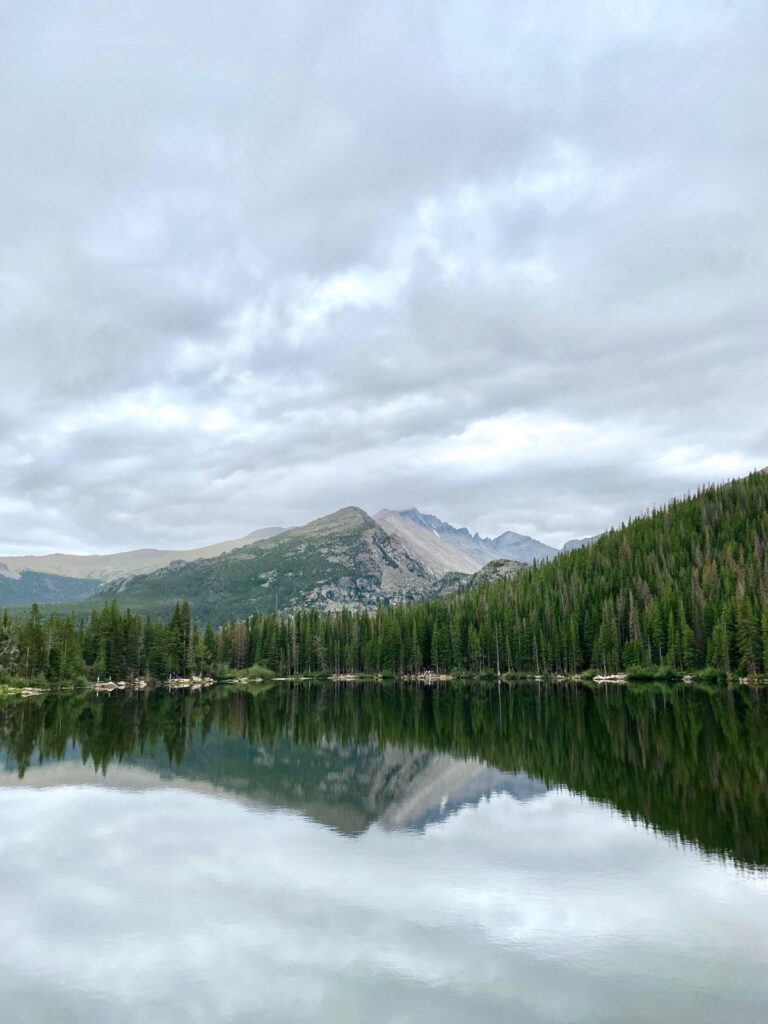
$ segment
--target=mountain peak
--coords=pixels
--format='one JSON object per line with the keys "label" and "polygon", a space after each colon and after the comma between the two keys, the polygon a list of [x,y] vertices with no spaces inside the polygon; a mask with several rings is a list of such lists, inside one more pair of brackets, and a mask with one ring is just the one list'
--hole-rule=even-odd
{"label": "mountain peak", "polygon": [[443,521],[437,517],[413,507],[396,513],[402,519],[418,525],[430,531],[437,537],[445,541],[471,559],[478,568],[493,560],[502,559],[531,563],[535,560],[539,561],[549,559],[558,553],[556,549],[533,538],[507,530],[495,538],[482,537],[477,533],[472,534],[466,527],[459,528]]}
{"label": "mountain peak", "polygon": [[280,533],[285,532],[285,528],[272,526],[256,529],[248,533],[243,539],[252,542],[273,537]]}
{"label": "mountain peak", "polygon": [[438,578],[448,573],[472,574],[478,569],[480,564],[446,539],[430,524],[427,517],[421,517],[417,510],[412,510],[416,515],[410,515],[382,508],[374,518],[376,522],[387,534],[398,539],[421,563],[432,576]]}
{"label": "mountain peak", "polygon": [[375,525],[373,520],[361,507],[350,505],[311,521],[304,526],[295,528],[297,530],[315,532],[338,532],[365,526]]}

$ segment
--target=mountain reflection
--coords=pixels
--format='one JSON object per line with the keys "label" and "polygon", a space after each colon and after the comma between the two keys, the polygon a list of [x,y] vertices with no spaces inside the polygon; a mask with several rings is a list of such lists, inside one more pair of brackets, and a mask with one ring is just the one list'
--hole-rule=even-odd
{"label": "mountain reflection", "polygon": [[94,768],[108,785],[167,784],[169,779],[195,788],[208,787],[247,801],[293,809],[347,834],[358,835],[375,822],[385,828],[419,829],[497,791],[528,800],[558,785],[615,807],[654,828],[747,865],[768,865],[768,703],[764,690],[667,687],[594,688],[531,684],[422,687],[394,683],[341,685],[323,682],[244,689],[225,686],[198,694],[117,692],[97,697],[88,693],[6,704],[0,708],[0,737],[8,784],[18,778],[31,785],[92,781]]}

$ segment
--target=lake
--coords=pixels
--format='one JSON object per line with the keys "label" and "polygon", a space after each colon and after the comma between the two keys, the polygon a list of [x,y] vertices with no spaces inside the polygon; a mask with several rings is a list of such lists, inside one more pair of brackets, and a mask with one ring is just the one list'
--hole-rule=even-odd
{"label": "lake", "polygon": [[537,1022],[765,1023],[768,1011],[768,691],[759,688],[609,687],[534,684],[336,684],[329,682],[218,687],[199,693],[83,693],[0,703],[0,1017],[12,1023],[225,1022]]}

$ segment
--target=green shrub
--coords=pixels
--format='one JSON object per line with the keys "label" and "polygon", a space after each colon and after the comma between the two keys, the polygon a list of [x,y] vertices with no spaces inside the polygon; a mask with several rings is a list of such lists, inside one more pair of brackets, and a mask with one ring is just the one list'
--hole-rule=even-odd
{"label": "green shrub", "polygon": [[273,678],[276,673],[263,665],[255,664],[248,668],[246,674],[249,679],[259,678],[268,680]]}
{"label": "green shrub", "polygon": [[12,689],[21,689],[29,685],[29,681],[21,677],[4,672],[0,672],[0,686]]}
{"label": "green shrub", "polygon": [[693,678],[698,682],[705,683],[723,683],[727,682],[727,677],[726,673],[717,669],[712,667],[695,670],[692,674]]}
{"label": "green shrub", "polygon": [[629,680],[636,682],[655,681],[662,681],[679,680],[683,678],[684,673],[669,666],[661,665],[657,666],[649,665],[631,665],[626,670],[626,674]]}

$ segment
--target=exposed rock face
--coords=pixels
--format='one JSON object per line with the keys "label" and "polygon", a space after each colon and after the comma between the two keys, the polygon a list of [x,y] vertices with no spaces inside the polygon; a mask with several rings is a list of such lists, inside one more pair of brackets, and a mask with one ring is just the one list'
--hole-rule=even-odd
{"label": "exposed rock face", "polygon": [[512,578],[521,570],[528,568],[527,564],[521,561],[502,559],[498,559],[488,563],[471,578],[470,585],[476,585],[482,583],[490,582],[504,578]]}
{"label": "exposed rock face", "polygon": [[452,573],[447,574],[435,582],[432,596],[439,597],[444,597],[475,586],[505,578],[512,578],[521,570],[529,568],[527,564],[519,561],[503,559],[498,559],[488,563],[479,570],[470,576],[464,574]]}
{"label": "exposed rock face", "polygon": [[424,526],[403,514],[382,508],[373,518],[391,537],[397,537],[414,556],[418,558],[427,571],[437,578],[453,572],[472,574],[480,567],[481,563],[438,535],[435,531]]}
{"label": "exposed rock face", "polygon": [[457,528],[429,514],[421,513],[416,507],[395,514],[432,532],[434,536],[443,540],[472,560],[478,568],[490,561],[498,559],[506,559],[515,560],[530,564],[535,560],[539,561],[550,559],[559,553],[556,549],[537,540],[511,531],[507,531],[495,538],[482,538],[478,533],[472,534],[465,528]]}

